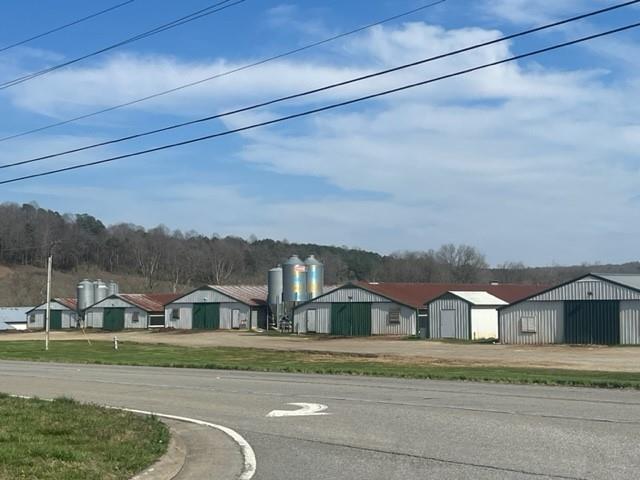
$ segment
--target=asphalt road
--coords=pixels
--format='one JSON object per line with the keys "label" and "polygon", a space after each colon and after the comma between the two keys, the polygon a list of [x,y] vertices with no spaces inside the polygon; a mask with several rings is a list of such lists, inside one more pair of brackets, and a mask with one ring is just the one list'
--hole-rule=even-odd
{"label": "asphalt road", "polygon": [[[242,434],[254,448],[258,464],[255,479],[274,480],[365,479],[369,480],[422,479],[513,479],[548,478],[577,479],[637,479],[640,468],[640,392],[568,388],[349,377],[87,365],[51,364],[0,361],[0,392],[46,397],[67,396],[86,401],[191,417],[224,425]],[[292,409],[290,402],[327,404],[330,415],[298,417],[266,417],[270,411]]]}

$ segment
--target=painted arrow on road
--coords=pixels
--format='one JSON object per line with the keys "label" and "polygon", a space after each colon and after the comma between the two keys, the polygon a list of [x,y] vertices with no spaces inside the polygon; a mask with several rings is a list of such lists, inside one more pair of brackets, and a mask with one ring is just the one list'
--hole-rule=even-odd
{"label": "painted arrow on road", "polygon": [[274,410],[267,414],[267,417],[275,417],[298,416],[306,416],[329,415],[329,413],[323,411],[329,408],[325,405],[312,403],[289,403],[286,405],[290,405],[300,407],[299,409],[295,410]]}

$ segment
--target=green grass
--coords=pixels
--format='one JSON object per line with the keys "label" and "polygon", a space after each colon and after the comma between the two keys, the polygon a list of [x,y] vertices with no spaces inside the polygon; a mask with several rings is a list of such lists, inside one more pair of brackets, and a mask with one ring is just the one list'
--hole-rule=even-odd
{"label": "green grass", "polygon": [[53,341],[48,352],[44,351],[43,342],[29,341],[11,342],[0,342],[0,359],[148,366],[266,371],[277,372],[361,375],[423,379],[436,379],[580,386],[611,388],[631,388],[640,389],[640,373],[567,370],[559,369],[439,365],[407,359],[379,357],[373,354],[351,354],[320,352],[286,351],[228,347],[190,347],[154,344],[121,343],[119,351],[114,351],[110,342],[94,342],[90,345],[83,341]]}
{"label": "green grass", "polygon": [[128,479],[151,464],[166,451],[169,435],[167,427],[156,419],[79,403],[66,399],[59,399],[52,401],[19,399],[0,394],[0,480],[34,479],[43,480],[111,480]]}

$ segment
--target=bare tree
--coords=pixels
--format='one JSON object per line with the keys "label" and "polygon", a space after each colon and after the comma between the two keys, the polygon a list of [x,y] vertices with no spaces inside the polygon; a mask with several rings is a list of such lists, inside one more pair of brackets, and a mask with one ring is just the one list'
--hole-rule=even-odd
{"label": "bare tree", "polygon": [[444,267],[450,281],[462,283],[472,283],[478,281],[481,271],[489,267],[483,255],[473,247],[466,245],[462,245],[456,246],[452,244],[443,245],[436,253],[436,258]]}

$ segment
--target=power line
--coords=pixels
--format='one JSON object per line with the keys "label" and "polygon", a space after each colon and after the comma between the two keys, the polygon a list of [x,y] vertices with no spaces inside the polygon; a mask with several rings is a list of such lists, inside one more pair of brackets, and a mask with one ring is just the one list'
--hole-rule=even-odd
{"label": "power line", "polygon": [[245,0],[237,0],[231,3],[231,0],[224,0],[197,11],[173,21],[124,40],[95,51],[51,67],[29,74],[23,76],[0,84],[0,91],[28,81],[51,72],[79,62],[117,48],[157,34],[221,11],[247,1]]}
{"label": "power line", "polygon": [[8,50],[28,43],[68,28],[84,22],[120,8],[125,6],[134,2],[136,0],[128,0],[121,3],[78,19],[71,22],[41,33],[0,48],[0,53]]}
{"label": "power line", "polygon": [[202,84],[206,82],[236,73],[296,54],[363,31],[419,12],[429,8],[446,2],[448,0],[439,0],[408,11],[406,11],[398,14],[352,30],[344,32],[310,44],[269,57],[223,72],[166,90],[120,104],[51,124],[33,129],[20,133],[4,137],[0,137],[1,142],[35,133],[68,124],[139,103]]}
{"label": "power line", "polygon": [[323,112],[400,92],[447,79],[460,76],[484,69],[515,61],[606,36],[640,27],[640,22],[621,27],[543,48],[474,67],[465,69],[449,74],[414,83],[345,101],[285,116],[270,120],[183,141],[95,161],[0,181],[0,185],[26,180],[103,164],[123,159],[147,154],[187,145],[242,132],[291,120]]}
{"label": "power line", "polygon": [[640,0],[635,0],[625,3],[594,11],[513,34],[463,48],[384,70],[317,88],[229,111],[140,133],[122,137],[39,157],[1,165],[1,169],[33,163],[113,144],[131,140],[196,124],[218,119],[272,105],[286,101],[303,97],[381,76],[470,51],[494,44],[580,20],[610,11],[614,9],[640,2]]}

